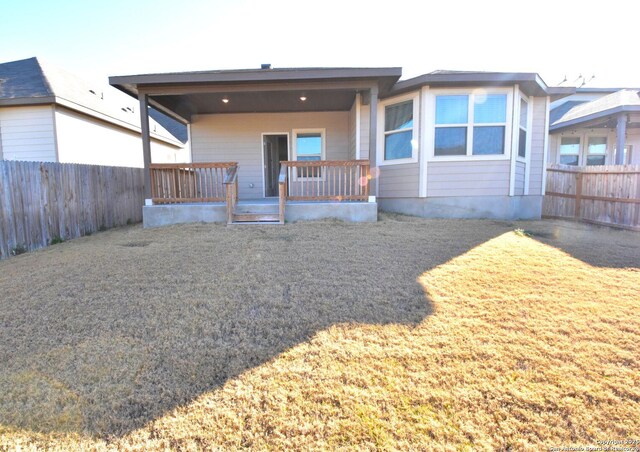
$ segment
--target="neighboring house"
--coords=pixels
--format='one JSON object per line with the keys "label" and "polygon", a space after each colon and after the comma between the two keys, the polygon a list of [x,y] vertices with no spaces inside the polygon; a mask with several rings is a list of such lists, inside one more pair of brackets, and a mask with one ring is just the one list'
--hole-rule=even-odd
{"label": "neighboring house", "polygon": [[[355,220],[366,218],[341,213],[344,204],[377,204],[384,210],[429,217],[486,218],[540,218],[544,185],[549,102],[564,91],[547,87],[537,74],[438,71],[400,82],[401,68],[317,68],[273,69],[266,64],[262,69],[191,72],[110,77],[110,84],[139,99],[143,116],[148,104],[189,124],[193,163],[238,162],[237,176],[231,172],[229,180],[237,180],[240,203],[277,195],[278,182],[284,186],[288,219],[329,216]],[[175,191],[177,177],[157,172],[148,181],[147,198],[153,198],[154,204],[178,202],[178,206],[145,206],[145,224],[154,225],[174,222],[221,219],[202,213],[210,207],[179,207],[186,198]],[[318,201],[315,212],[322,211],[319,201],[362,200],[368,194],[376,196],[367,202],[335,203],[322,214],[304,215],[298,201]],[[369,170],[360,169],[355,178],[360,185],[353,198],[350,167],[360,160],[364,160]],[[332,171],[341,166],[337,191],[332,191]],[[198,189],[191,200],[206,196]]]}
{"label": "neighboring house", "polygon": [[[571,165],[593,165],[640,164],[640,89],[622,89],[578,88],[574,94],[551,103],[550,119],[549,162]],[[623,149],[623,153],[618,153],[616,149]]]}
{"label": "neighboring house", "polygon": [[[109,85],[91,84],[71,74],[43,63],[36,58],[0,64],[0,159],[105,165],[112,166],[143,167],[143,157],[138,103]],[[172,119],[151,110],[151,153],[153,162],[187,162],[190,158],[186,137],[186,127]],[[171,128],[173,133],[183,134],[178,138],[166,129]]]}

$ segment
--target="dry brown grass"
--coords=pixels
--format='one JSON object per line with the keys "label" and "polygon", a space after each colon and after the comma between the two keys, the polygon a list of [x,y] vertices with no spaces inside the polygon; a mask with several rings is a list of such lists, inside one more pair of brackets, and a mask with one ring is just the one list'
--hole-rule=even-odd
{"label": "dry brown grass", "polygon": [[[133,227],[99,234],[0,262],[0,363],[0,447],[71,449],[78,448],[272,448],[489,449],[591,444],[598,440],[631,438],[640,436],[640,239],[638,234],[561,222],[506,223],[486,221],[433,221],[386,215],[377,225],[349,225],[336,222],[300,223],[280,227],[236,228],[196,225],[149,230]],[[533,234],[514,232],[517,227]]]}

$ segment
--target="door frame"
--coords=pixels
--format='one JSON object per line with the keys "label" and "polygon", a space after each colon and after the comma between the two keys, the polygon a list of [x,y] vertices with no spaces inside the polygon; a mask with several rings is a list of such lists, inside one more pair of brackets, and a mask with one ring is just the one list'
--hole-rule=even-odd
{"label": "door frame", "polygon": [[[261,151],[261,162],[262,184],[263,198],[267,199],[266,192],[266,180],[265,155],[264,140],[265,136],[270,136],[274,135],[279,136],[287,135],[287,158],[289,161],[291,154],[290,132],[262,132],[260,145]],[[271,196],[268,198],[273,198],[278,196]]]}

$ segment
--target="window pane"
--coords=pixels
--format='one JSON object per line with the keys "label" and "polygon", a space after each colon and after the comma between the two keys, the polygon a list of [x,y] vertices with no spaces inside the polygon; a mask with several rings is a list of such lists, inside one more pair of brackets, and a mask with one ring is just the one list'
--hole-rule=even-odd
{"label": "window pane", "polygon": [[409,129],[413,127],[413,100],[385,107],[385,131],[388,131],[404,129]]}
{"label": "window pane", "polygon": [[504,142],[505,126],[486,126],[484,127],[474,127],[473,132],[473,149],[472,153],[475,155],[488,155],[503,154],[504,150]]}
{"label": "window pane", "polygon": [[606,137],[589,137],[588,142],[588,154],[606,154],[606,149],[607,141]]}
{"label": "window pane", "polygon": [[444,95],[442,96],[436,96],[436,124],[466,124],[468,121],[468,95]]}
{"label": "window pane", "polygon": [[499,94],[497,95],[476,95],[474,99],[474,123],[502,123],[506,122],[506,108],[507,98],[506,94]]}
{"label": "window pane", "polygon": [[412,146],[411,142],[412,138],[412,130],[389,134],[385,136],[385,160],[389,160],[407,158],[412,158]]}
{"label": "window pane", "polygon": [[560,158],[560,162],[561,164],[570,165],[578,165],[578,156],[576,155],[561,155]]}
{"label": "window pane", "polygon": [[571,154],[579,154],[580,148],[580,137],[562,137],[561,140],[560,150],[560,154],[570,155]]}
{"label": "window pane", "polygon": [[[296,135],[296,152],[299,160],[320,160],[322,149],[322,139],[320,133],[302,133]],[[315,156],[318,158],[307,159],[306,156]]]}
{"label": "window pane", "polygon": [[528,106],[527,102],[523,99],[521,99],[520,102],[520,127],[524,128],[525,129],[527,128],[528,110]]}
{"label": "window pane", "polygon": [[448,128],[435,128],[435,147],[434,156],[466,155],[467,141],[467,127],[452,127]]}
{"label": "window pane", "polygon": [[519,131],[519,138],[518,155],[523,158],[527,157],[526,156],[526,142],[527,134],[526,130],[524,130],[520,128]]}
{"label": "window pane", "polygon": [[605,163],[605,155],[591,155],[587,156],[587,165],[604,165]]}

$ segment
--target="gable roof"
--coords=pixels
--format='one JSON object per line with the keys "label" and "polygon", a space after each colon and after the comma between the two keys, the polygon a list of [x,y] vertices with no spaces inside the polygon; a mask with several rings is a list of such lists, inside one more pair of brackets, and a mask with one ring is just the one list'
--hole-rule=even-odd
{"label": "gable roof", "polygon": [[[137,111],[138,103],[133,99],[108,85],[93,83],[34,58],[0,64],[0,106],[10,106],[48,104],[54,103],[76,111],[136,132],[140,132],[140,117]],[[173,135],[155,119],[150,118],[150,127],[153,137],[180,147],[184,143]],[[175,120],[168,118],[170,122]]]}
{"label": "gable roof", "polygon": [[553,121],[550,113],[550,131],[557,130],[586,123],[595,120],[620,113],[629,112],[640,112],[640,91],[633,89],[622,89],[615,92],[589,102],[581,102],[571,101],[566,104],[572,103],[562,115],[556,114],[557,118]]}

